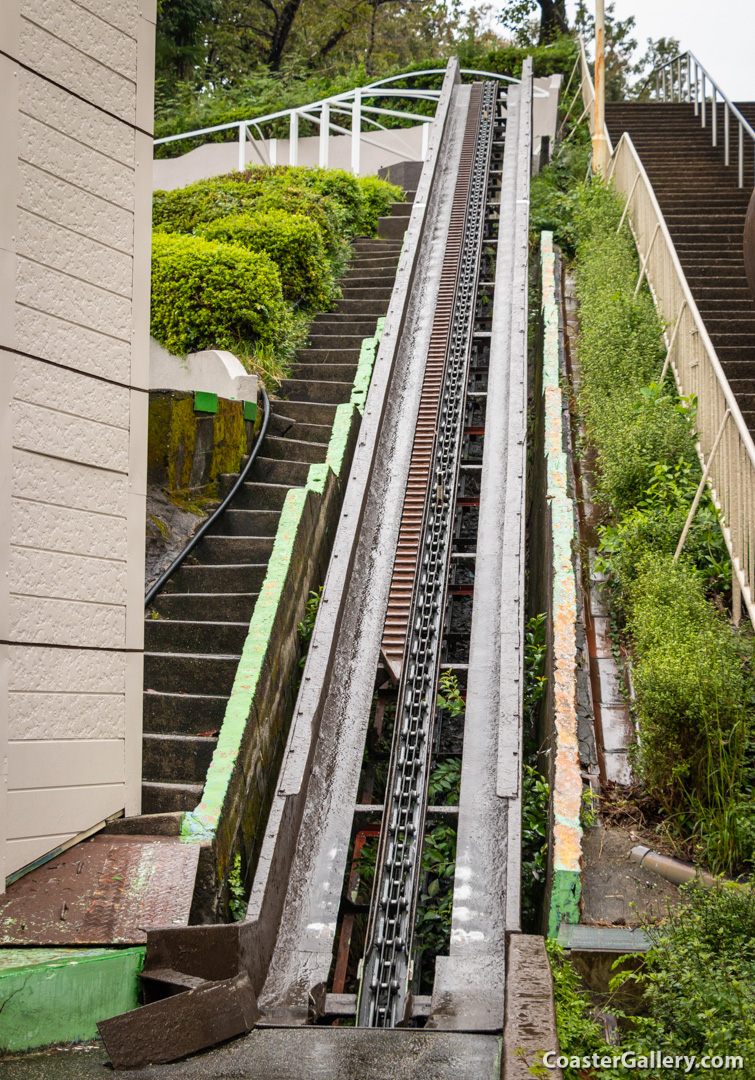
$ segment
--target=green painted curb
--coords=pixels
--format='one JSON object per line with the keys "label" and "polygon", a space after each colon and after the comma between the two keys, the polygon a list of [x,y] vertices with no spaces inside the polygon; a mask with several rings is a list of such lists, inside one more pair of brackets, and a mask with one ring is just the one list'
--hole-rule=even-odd
{"label": "green painted curb", "polygon": [[31,949],[2,949],[0,959],[0,1052],[21,1052],[61,1043],[87,1042],[98,1038],[96,1022],[133,1009],[138,1005],[139,973],[143,967],[145,947],[121,949]]}
{"label": "green painted curb", "polygon": [[362,415],[377,351],[385,320],[381,318],[377,323],[375,336],[363,340],[350,402],[337,407],[324,464],[310,464],[306,487],[289,489],[281,514],[265,579],[255,606],[215,750],[208,771],[200,804],[192,811],[187,811],[182,818],[181,836],[184,840],[197,842],[213,840],[217,832],[226,795],[239,753],[284,587],[298,531],[309,492],[322,496],[330,472],[340,477],[356,409]]}
{"label": "green painted curb", "polygon": [[255,421],[257,417],[258,407],[256,402],[248,401],[244,400],[243,405],[243,417],[245,421]]}

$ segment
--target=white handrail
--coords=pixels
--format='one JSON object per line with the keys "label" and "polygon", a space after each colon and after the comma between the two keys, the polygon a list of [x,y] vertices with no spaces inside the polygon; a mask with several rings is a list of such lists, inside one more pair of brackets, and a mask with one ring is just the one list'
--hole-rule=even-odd
{"label": "white handrail", "polygon": [[753,177],[755,181],[755,129],[726,95],[693,53],[686,51],[658,65],[648,78],[648,82],[654,78],[656,100],[667,103],[680,102],[693,104],[695,115],[700,116],[702,128],[707,126],[708,102],[706,91],[706,82],[710,84],[711,144],[718,147],[718,112],[717,107],[719,97],[724,107],[724,164],[729,167],[731,161],[730,140],[731,118],[737,122],[737,152],[738,186],[743,188],[745,181],[744,156],[744,136],[748,135],[753,144]]}
{"label": "white handrail", "polygon": [[[362,132],[363,121],[381,129],[379,124],[366,114],[390,116],[423,125],[422,150],[423,158],[429,141],[424,127],[432,123],[434,117],[405,110],[390,109],[364,104],[365,100],[393,97],[438,102],[440,90],[394,88],[387,85],[402,79],[411,79],[429,75],[444,75],[446,69],[428,69],[396,75],[307,104],[243,120],[229,122],[155,139],[156,146],[232,130],[238,130],[238,168],[243,169],[246,163],[246,141],[251,138],[250,128],[255,128],[262,141],[261,125],[288,118],[290,135],[289,164],[294,166],[298,161],[299,119],[305,119],[320,125],[319,161],[321,165],[329,160],[325,132],[351,135],[355,131],[360,137],[352,140],[351,171],[358,170],[360,159],[360,146],[362,142],[380,146]],[[475,69],[460,69],[463,75],[481,76],[502,82],[519,83],[519,79],[506,75]],[[330,122],[331,112],[350,112],[352,119],[351,131]],[[263,148],[259,156],[272,162],[272,154],[266,154]],[[549,96],[547,91],[534,88],[536,96]],[[277,162],[277,145],[275,155]]]}
{"label": "white handrail", "polygon": [[[709,469],[707,478],[713,500],[721,516],[721,528],[732,562],[734,583],[739,587],[751,619],[755,624],[755,444],[718,358],[687,281],[651,183],[628,133],[623,134],[609,166],[608,176],[627,199],[627,215],[641,261],[657,309],[667,329],[664,334],[668,350],[667,362],[672,368],[681,397],[696,397],[695,427],[698,439],[697,451],[703,470]],[[722,431],[722,421],[728,411],[731,419]],[[719,443],[713,461],[712,457],[718,435]]]}

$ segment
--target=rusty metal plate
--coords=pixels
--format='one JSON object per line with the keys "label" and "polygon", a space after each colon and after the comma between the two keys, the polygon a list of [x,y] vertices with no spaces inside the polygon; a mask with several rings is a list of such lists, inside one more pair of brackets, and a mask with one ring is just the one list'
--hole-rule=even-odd
{"label": "rusty metal plate", "polygon": [[79,844],[15,882],[0,899],[0,945],[130,945],[147,943],[145,928],[154,926],[187,925],[199,856],[199,845],[182,843],[173,838],[104,836],[98,835]]}

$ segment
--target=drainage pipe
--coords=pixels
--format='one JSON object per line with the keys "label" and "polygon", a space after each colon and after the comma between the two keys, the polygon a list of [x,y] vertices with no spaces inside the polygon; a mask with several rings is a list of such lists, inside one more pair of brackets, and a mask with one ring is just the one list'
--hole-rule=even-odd
{"label": "drainage pipe", "polygon": [[630,858],[640,866],[655,873],[676,885],[682,885],[695,878],[699,878],[706,887],[710,887],[715,883],[716,879],[712,874],[698,870],[692,866],[680,860],[654,852],[646,846],[638,845],[631,850]]}

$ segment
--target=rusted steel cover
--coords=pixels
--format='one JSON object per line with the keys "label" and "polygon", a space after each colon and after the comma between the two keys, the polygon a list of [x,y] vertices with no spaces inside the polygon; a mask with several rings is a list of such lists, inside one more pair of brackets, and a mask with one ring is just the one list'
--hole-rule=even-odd
{"label": "rusted steel cover", "polygon": [[202,987],[172,996],[101,1022],[97,1025],[114,1069],[133,1068],[169,1062],[204,1049],[251,1030],[259,1017],[255,995],[247,973],[242,973],[231,979],[207,983]]}
{"label": "rusted steel cover", "polygon": [[174,838],[102,836],[98,835],[74,847],[15,882],[0,899],[0,945],[76,945],[145,944],[147,937],[144,927],[166,925],[187,925],[199,856],[199,845],[182,843]]}
{"label": "rusted steel cover", "polygon": [[753,299],[755,299],[755,189],[750,199],[746,217],[744,232],[744,261],[748,282]]}

